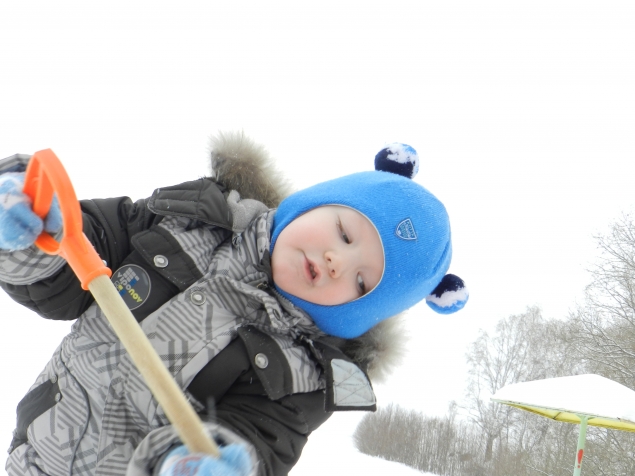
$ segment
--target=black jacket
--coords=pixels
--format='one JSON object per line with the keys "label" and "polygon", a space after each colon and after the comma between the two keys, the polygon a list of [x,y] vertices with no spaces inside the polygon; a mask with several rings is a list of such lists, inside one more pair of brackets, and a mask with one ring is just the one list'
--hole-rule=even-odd
{"label": "black jacket", "polygon": [[[330,339],[305,339],[302,343],[321,367],[325,375],[326,389],[303,393],[293,393],[291,386],[291,370],[285,357],[269,335],[252,326],[246,325],[238,329],[237,337],[201,370],[187,388],[190,394],[208,407],[200,412],[203,418],[215,419],[251,442],[257,450],[263,473],[269,475],[286,475],[297,461],[310,433],[322,424],[336,409],[374,410],[374,404],[349,407],[337,404],[334,397],[334,383],[330,362],[334,359],[352,362]],[[82,201],[84,232],[113,271],[128,264],[140,266],[148,273],[153,291],[147,301],[132,312],[140,322],[166,302],[195,283],[202,275],[191,258],[171,235],[157,225],[167,216],[177,215],[230,230],[234,219],[227,203],[227,190],[212,179],[202,179],[159,190],[150,198],[133,202],[127,198]],[[0,282],[0,286],[14,299],[47,319],[76,319],[93,303],[93,297],[82,289],[69,266],[64,266],[52,277],[27,285],[16,285]],[[53,405],[54,392],[49,388],[36,387],[28,394],[19,406],[17,431],[12,448],[26,441],[26,430],[34,419]],[[166,257],[171,266],[163,268],[152,265],[156,256]],[[266,368],[256,365],[258,355],[266,355],[268,360]],[[261,290],[268,283],[261,283]]]}

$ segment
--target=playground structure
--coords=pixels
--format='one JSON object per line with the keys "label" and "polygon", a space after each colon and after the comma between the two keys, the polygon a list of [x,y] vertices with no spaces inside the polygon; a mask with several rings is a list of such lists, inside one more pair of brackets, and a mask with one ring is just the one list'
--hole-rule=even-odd
{"label": "playground structure", "polygon": [[635,391],[609,379],[593,374],[581,375],[548,379],[512,384],[501,388],[492,396],[491,400],[540,415],[558,421],[580,425],[578,444],[575,457],[574,476],[580,476],[584,452],[588,425],[624,431],[635,432]]}

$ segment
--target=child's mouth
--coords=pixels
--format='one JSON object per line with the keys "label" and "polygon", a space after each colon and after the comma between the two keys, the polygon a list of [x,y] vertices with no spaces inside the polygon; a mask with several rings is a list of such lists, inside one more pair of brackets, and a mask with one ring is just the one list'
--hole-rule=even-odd
{"label": "child's mouth", "polygon": [[307,274],[307,277],[312,284],[315,280],[320,275],[319,270],[307,257],[306,260],[306,265],[305,269]]}

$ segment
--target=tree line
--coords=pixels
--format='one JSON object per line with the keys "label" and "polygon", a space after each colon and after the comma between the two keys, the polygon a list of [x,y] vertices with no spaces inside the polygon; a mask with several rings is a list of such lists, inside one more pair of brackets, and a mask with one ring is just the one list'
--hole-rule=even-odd
{"label": "tree line", "polygon": [[[545,319],[538,307],[528,307],[525,312],[502,319],[492,334],[482,331],[470,346],[466,355],[469,371],[464,400],[459,404],[453,403],[445,417],[430,417],[392,404],[362,418],[354,434],[355,446],[363,453],[406,464],[420,470],[446,476],[480,476],[571,475],[577,441],[578,426],[554,421],[490,401],[490,397],[500,388],[513,383],[588,373],[599,374],[635,390],[635,221],[631,215],[625,215],[612,225],[608,233],[596,237],[599,254],[596,264],[590,269],[591,282],[585,290],[584,300],[564,319]],[[588,431],[583,471],[585,475],[618,476],[635,475],[635,433],[589,427]]]}

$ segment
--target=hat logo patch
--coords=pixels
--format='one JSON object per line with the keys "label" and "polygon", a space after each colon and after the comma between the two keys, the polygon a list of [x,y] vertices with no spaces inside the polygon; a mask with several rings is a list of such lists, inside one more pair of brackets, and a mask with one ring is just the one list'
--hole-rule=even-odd
{"label": "hat logo patch", "polygon": [[401,221],[397,226],[395,232],[396,236],[404,240],[417,240],[417,235],[411,220],[408,218]]}

